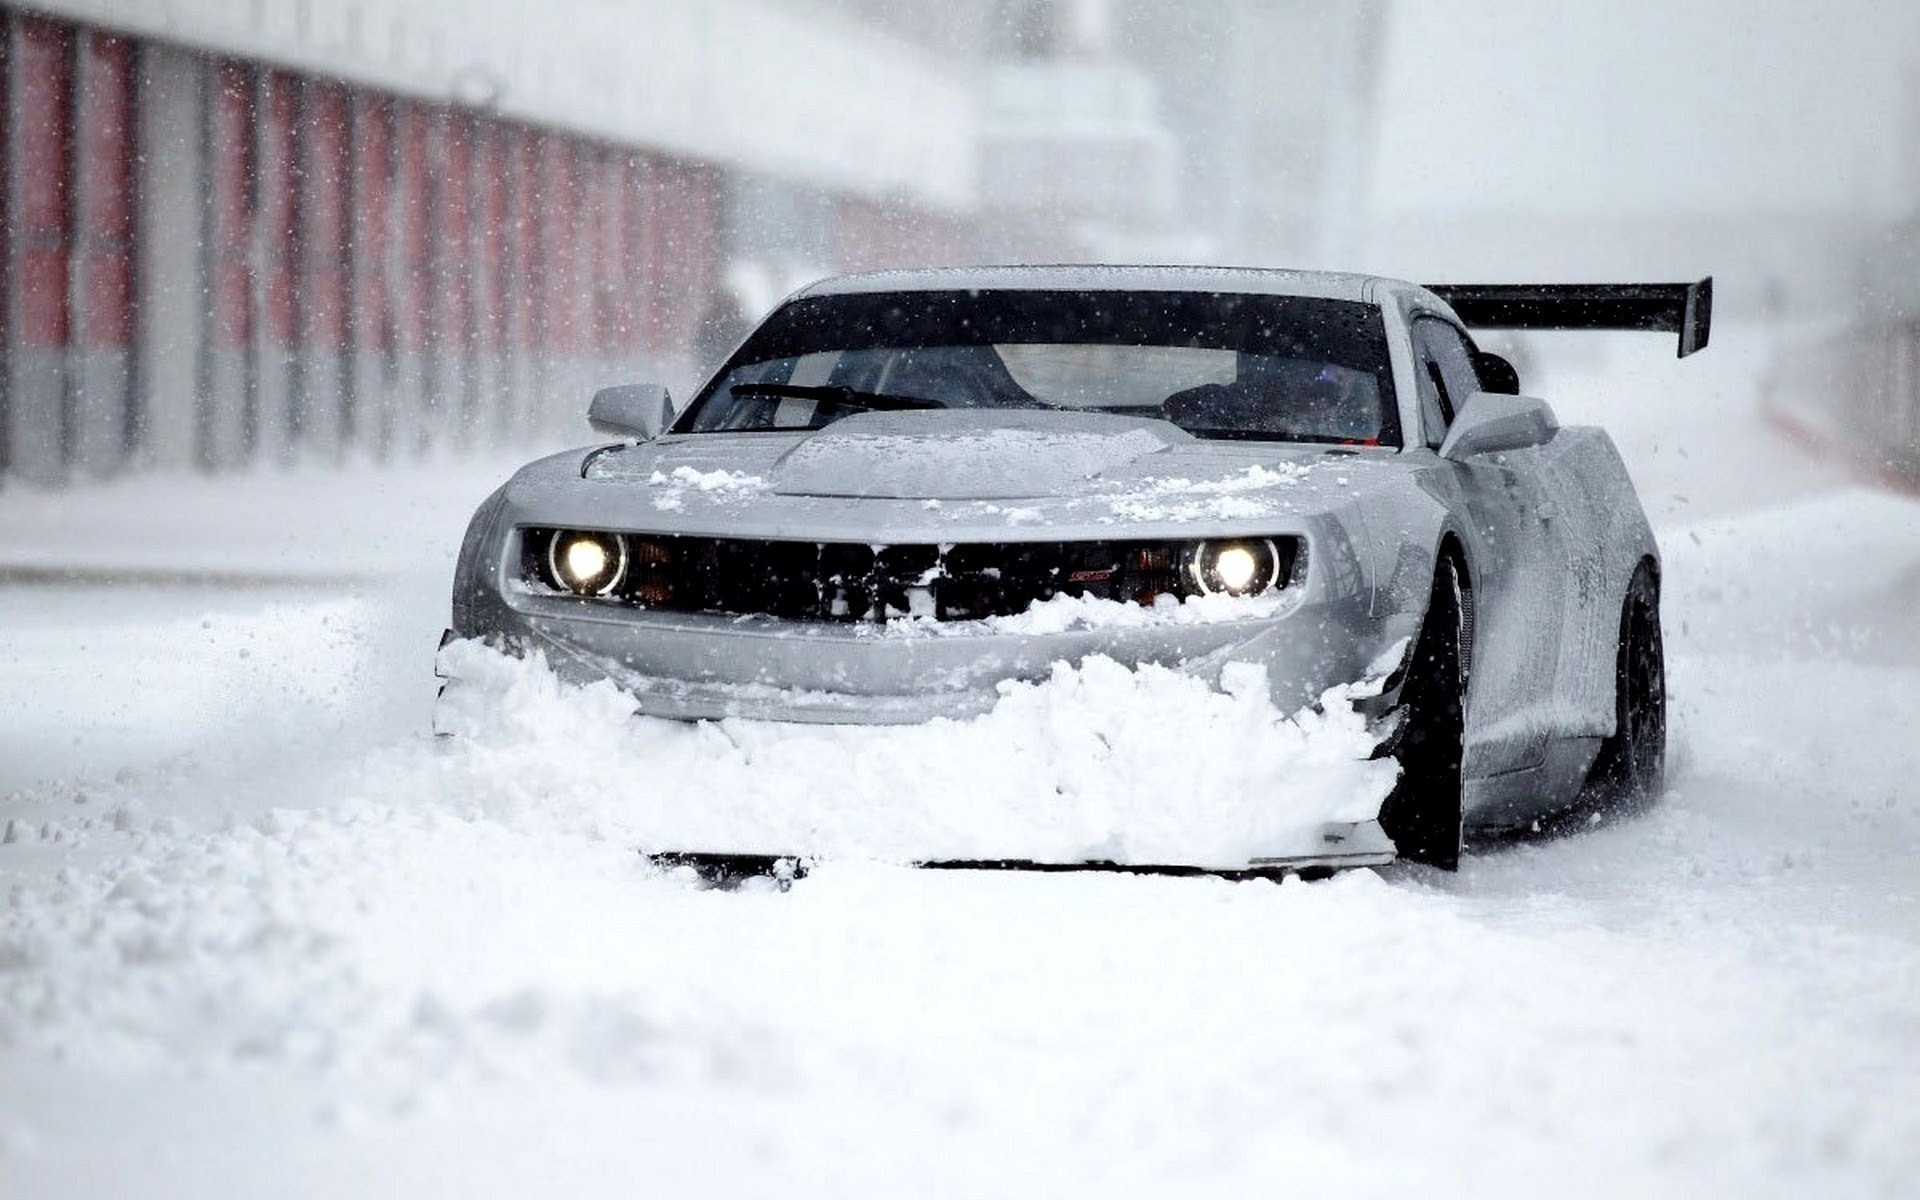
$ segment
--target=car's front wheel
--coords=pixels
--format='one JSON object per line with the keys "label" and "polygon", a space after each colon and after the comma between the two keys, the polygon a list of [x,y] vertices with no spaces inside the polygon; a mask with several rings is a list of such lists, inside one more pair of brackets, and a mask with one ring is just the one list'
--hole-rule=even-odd
{"label": "car's front wheel", "polygon": [[1400,766],[1400,777],[1381,809],[1381,829],[1392,839],[1400,858],[1448,870],[1457,869],[1463,845],[1462,767],[1466,699],[1472,635],[1472,597],[1457,562],[1444,556],[1436,570],[1432,596],[1401,686],[1400,718],[1390,751]]}

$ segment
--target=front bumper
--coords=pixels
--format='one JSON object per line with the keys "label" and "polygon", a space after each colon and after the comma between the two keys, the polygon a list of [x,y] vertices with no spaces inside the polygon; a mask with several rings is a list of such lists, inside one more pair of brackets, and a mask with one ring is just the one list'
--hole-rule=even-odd
{"label": "front bumper", "polygon": [[[983,714],[1002,699],[1007,681],[1045,679],[1057,664],[1102,655],[1129,666],[1156,663],[1221,687],[1221,669],[1233,662],[1264,664],[1271,696],[1283,712],[1298,711],[1332,688],[1367,677],[1378,629],[1354,630],[1328,610],[1298,602],[1257,619],[1013,633],[960,623],[901,632],[866,626],[805,626],[763,619],[691,617],[602,610],[561,598],[518,596],[485,639],[497,647],[542,657],[558,677],[576,683],[613,682],[631,700],[636,714],[683,719],[743,718],[781,722],[883,725]],[[1096,854],[1039,854],[1029,845],[1016,860],[937,852],[911,855],[918,866],[1274,874],[1382,865],[1395,859],[1394,847],[1376,822],[1329,811],[1319,820],[1261,835],[1246,854],[1153,850],[1115,862]],[[743,856],[779,863],[821,849],[815,839],[768,830],[753,838],[664,837],[664,845],[716,860],[726,876]],[[448,678],[441,708],[453,730],[472,717],[472,705],[494,703],[483,669],[470,682],[459,678],[465,664],[499,659],[444,642],[437,669]]]}
{"label": "front bumper", "polygon": [[564,598],[527,594],[489,606],[483,628],[458,632],[519,653],[539,653],[562,679],[578,684],[608,680],[633,697],[638,713],[686,720],[737,718],[817,723],[904,724],[977,715],[994,707],[1004,682],[1044,680],[1058,661],[1076,664],[1097,654],[1129,666],[1153,663],[1217,683],[1221,668],[1231,661],[1264,665],[1275,705],[1287,713],[1315,702],[1327,688],[1358,680],[1392,638],[1362,614],[1297,600],[1252,618],[1073,628],[1041,633],[1005,631],[986,621],[910,626],[804,624],[770,618],[635,612]]}

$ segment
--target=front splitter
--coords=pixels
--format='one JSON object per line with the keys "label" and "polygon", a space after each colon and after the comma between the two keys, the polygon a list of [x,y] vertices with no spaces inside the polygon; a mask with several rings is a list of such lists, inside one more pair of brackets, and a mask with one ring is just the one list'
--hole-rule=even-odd
{"label": "front splitter", "polygon": [[[1397,860],[1395,848],[1375,821],[1325,826],[1320,833],[1325,849],[1281,856],[1251,858],[1243,866],[1218,866],[1178,863],[1141,863],[1106,860],[1051,861],[1015,858],[933,859],[904,863],[917,869],[959,871],[1005,871],[1047,873],[1090,872],[1183,877],[1206,876],[1230,880],[1275,879],[1290,876],[1319,877],[1347,869],[1385,866]],[[642,851],[648,860],[666,869],[688,868],[705,881],[724,885],[762,876],[783,885],[806,876],[812,867],[826,861],[801,855]]]}

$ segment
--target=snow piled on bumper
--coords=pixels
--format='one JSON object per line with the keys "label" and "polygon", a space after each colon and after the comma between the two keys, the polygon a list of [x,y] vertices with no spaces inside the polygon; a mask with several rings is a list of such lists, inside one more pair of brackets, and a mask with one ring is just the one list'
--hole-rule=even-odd
{"label": "snow piled on bumper", "polygon": [[905,727],[807,726],[736,720],[691,724],[634,716],[634,701],[610,683],[565,685],[539,660],[507,656],[474,641],[443,649],[443,666],[453,678],[439,721],[454,737],[441,761],[438,789],[485,806],[533,807],[592,818],[650,852],[790,855],[897,862],[995,859],[1241,868],[1258,859],[1295,857],[1321,849],[1324,825],[1372,820],[1397,776],[1394,762],[1367,760],[1375,742],[1352,702],[1364,684],[1331,689],[1316,708],[1287,715],[1272,706],[1263,667],[1229,664],[1222,688],[1154,664],[1131,669],[1103,656],[1057,666],[1044,682],[1005,682],[995,708],[979,717]]}

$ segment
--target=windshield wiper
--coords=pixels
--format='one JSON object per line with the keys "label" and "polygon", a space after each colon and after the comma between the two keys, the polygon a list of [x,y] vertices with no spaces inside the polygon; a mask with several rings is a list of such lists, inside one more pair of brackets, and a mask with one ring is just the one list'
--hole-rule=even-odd
{"label": "windshield wiper", "polygon": [[897,411],[947,408],[944,403],[926,398],[858,390],[840,385],[803,385],[773,382],[744,382],[728,385],[731,395],[825,400],[837,404],[873,411]]}
{"label": "windshield wiper", "polygon": [[1379,440],[1313,433],[1284,429],[1250,429],[1227,427],[1179,426],[1195,437],[1210,440],[1232,440],[1284,442],[1301,444],[1357,447],[1381,445]]}

